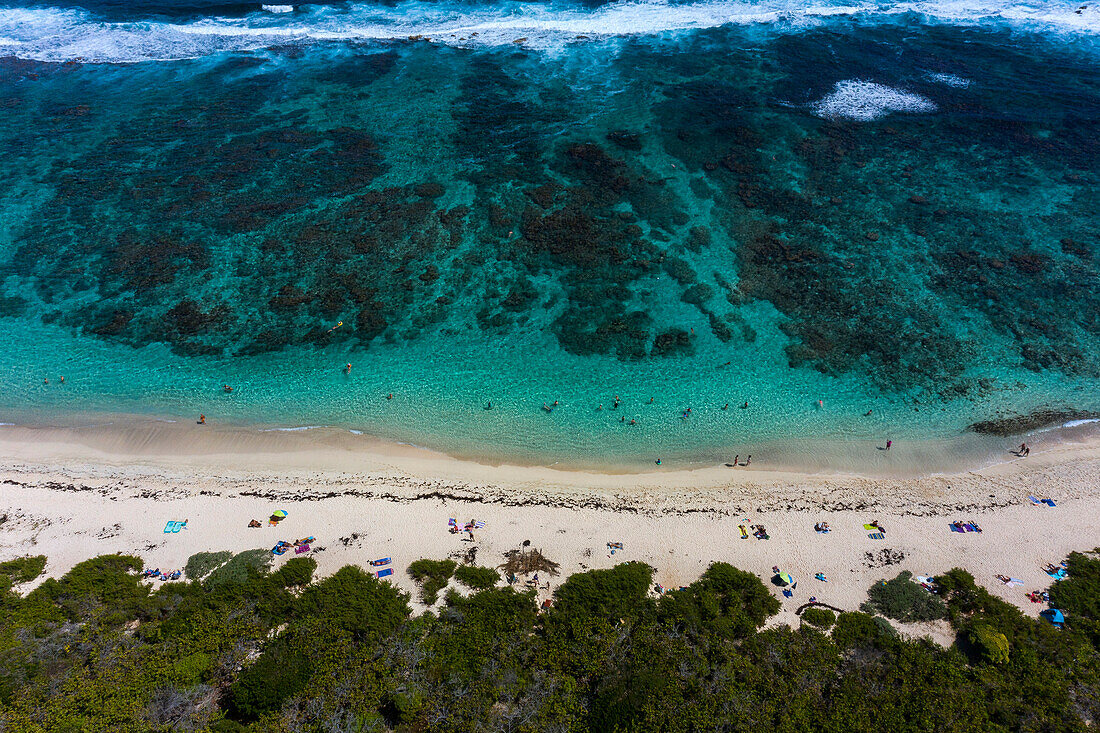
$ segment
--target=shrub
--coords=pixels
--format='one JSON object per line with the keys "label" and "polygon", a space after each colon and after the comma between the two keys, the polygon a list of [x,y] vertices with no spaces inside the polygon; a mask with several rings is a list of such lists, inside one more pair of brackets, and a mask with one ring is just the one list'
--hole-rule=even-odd
{"label": "shrub", "polygon": [[233,557],[233,553],[229,551],[221,551],[219,552],[202,552],[191,555],[188,559],[185,568],[186,577],[191,580],[201,580],[216,568],[220,566]]}
{"label": "shrub", "polygon": [[831,610],[822,608],[812,607],[805,610],[801,616],[802,621],[813,626],[825,629],[832,627],[836,620],[836,614]]}
{"label": "shrub", "polygon": [[1008,662],[1010,646],[1006,636],[984,623],[977,623],[968,631],[967,638],[979,653],[984,661],[994,664],[1002,664]]}
{"label": "shrub", "polygon": [[262,574],[271,564],[273,557],[269,550],[259,549],[242,551],[234,556],[227,562],[213,571],[206,581],[209,585],[236,584],[244,583],[253,574]]}
{"label": "shrub", "polygon": [[889,618],[905,622],[938,620],[946,617],[947,611],[944,602],[911,580],[912,574],[908,571],[903,571],[892,580],[879,582],[868,590],[869,601],[867,605],[870,609],[878,612]]}
{"label": "shrub", "polygon": [[38,577],[44,570],[47,559],[45,555],[18,558],[0,563],[0,592],[8,591],[12,586],[28,582]]}
{"label": "shrub", "polygon": [[178,684],[189,686],[202,682],[212,665],[212,659],[206,654],[197,652],[176,660],[172,666],[172,677]]}
{"label": "shrub", "polygon": [[412,563],[408,569],[409,575],[420,584],[421,601],[428,606],[436,602],[440,590],[445,587],[458,566],[453,560],[439,560],[421,559]]}
{"label": "shrub", "polygon": [[652,606],[646,597],[652,582],[652,568],[640,562],[629,562],[604,570],[594,570],[570,576],[556,591],[554,609],[557,614],[568,614],[579,618],[600,617],[615,619],[633,617]]}
{"label": "shrub", "polygon": [[1083,554],[1074,552],[1067,559],[1068,577],[1058,583],[1053,583],[1049,590],[1051,606],[1065,611],[1069,619],[1082,618],[1100,620],[1100,559]]}
{"label": "shrub", "polygon": [[100,556],[80,563],[58,580],[48,579],[28,595],[26,606],[32,607],[51,604],[72,621],[82,620],[88,613],[89,606],[99,605],[105,607],[109,612],[102,618],[107,624],[132,618],[148,599],[149,589],[140,583],[138,576],[132,572],[142,567],[142,561],[139,557],[115,554]]}
{"label": "shrub", "polygon": [[840,648],[848,648],[872,645],[886,636],[884,628],[876,623],[876,619],[868,614],[859,612],[848,612],[839,614],[831,633],[834,641]]}
{"label": "shrub", "polygon": [[471,589],[482,590],[494,587],[501,577],[495,569],[468,565],[458,566],[454,574],[455,578]]}
{"label": "shrub", "polygon": [[299,608],[303,615],[322,620],[327,627],[334,627],[351,633],[361,640],[372,640],[393,632],[411,613],[407,603],[407,595],[390,585],[356,567],[346,566],[333,575],[307,588],[299,600]]}
{"label": "shrub", "polygon": [[661,598],[659,609],[660,618],[667,623],[684,623],[697,630],[716,631],[723,635],[742,637],[750,634],[779,610],[780,604],[756,575],[737,569],[726,563],[713,563],[698,580],[685,589],[668,593]]}
{"label": "shrub", "polygon": [[304,689],[311,675],[311,666],[308,658],[303,654],[292,650],[284,643],[277,641],[268,647],[255,663],[243,671],[234,685],[229,689],[229,711],[234,718],[247,721],[254,720],[264,713],[278,709],[284,701]]}
{"label": "shrub", "polygon": [[296,557],[288,560],[278,571],[273,574],[273,579],[281,586],[285,588],[308,585],[311,581],[317,565],[316,560],[310,557]]}

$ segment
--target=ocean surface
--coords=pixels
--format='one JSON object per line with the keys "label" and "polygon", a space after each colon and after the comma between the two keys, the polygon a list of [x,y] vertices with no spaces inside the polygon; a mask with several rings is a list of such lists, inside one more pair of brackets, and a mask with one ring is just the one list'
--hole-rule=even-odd
{"label": "ocean surface", "polygon": [[955,0],[842,4],[834,2],[405,0],[296,5],[75,0],[0,4],[0,422],[43,423],[130,414],[277,429],[329,426],[485,459],[598,465],[703,460],[801,440],[851,445],[964,440],[971,423],[1043,409],[1100,410],[1100,3]]}

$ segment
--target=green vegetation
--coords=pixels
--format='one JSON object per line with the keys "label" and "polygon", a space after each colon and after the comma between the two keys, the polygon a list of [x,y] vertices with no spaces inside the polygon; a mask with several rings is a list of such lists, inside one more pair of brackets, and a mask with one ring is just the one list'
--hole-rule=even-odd
{"label": "green vegetation", "polygon": [[454,577],[469,588],[476,590],[482,590],[494,587],[500,579],[500,575],[495,569],[469,565],[458,566],[454,573]]}
{"label": "green vegetation", "polygon": [[836,615],[832,610],[821,608],[812,607],[807,609],[800,615],[803,622],[823,629],[827,629],[833,626],[836,621]]}
{"label": "green vegetation", "polygon": [[240,552],[212,572],[208,580],[213,585],[241,583],[250,575],[261,572],[271,565],[274,557],[269,550],[258,549]]}
{"label": "green vegetation", "polygon": [[44,570],[47,560],[44,555],[17,558],[0,564],[0,592],[6,592],[14,586],[36,579]]}
{"label": "green vegetation", "polygon": [[185,568],[185,573],[190,580],[202,580],[216,568],[222,565],[233,557],[233,553],[229,551],[221,551],[219,552],[202,552],[191,555],[188,559]]}
{"label": "green vegetation", "polygon": [[[780,605],[759,577],[716,562],[691,586],[654,597],[651,568],[636,562],[570,576],[556,588],[554,607],[540,614],[533,591],[494,586],[465,595],[450,591],[437,613],[413,617],[407,595],[359,568],[346,567],[326,579],[312,580],[316,564],[309,558],[291,558],[275,571],[254,551],[235,556],[204,580],[148,585],[137,581],[140,559],[115,555],[91,559],[22,596],[8,589],[0,597],[0,729],[13,731],[287,733],[294,731],[540,731],[873,730],[1090,731],[1100,719],[1100,654],[1096,600],[1100,560],[1088,553],[1071,556],[1069,576],[1050,590],[1068,616],[1065,630],[1031,619],[978,586],[965,570],[940,575],[939,609],[956,633],[957,643],[945,649],[927,640],[903,640],[882,616],[807,608],[799,628],[762,628]],[[441,589],[454,574],[464,583],[489,585],[491,573],[429,560],[416,563],[412,576]],[[898,577],[873,603],[890,613],[928,615],[905,602],[907,577]],[[0,565],[6,578],[26,578],[40,571],[42,560]]]}
{"label": "green vegetation", "polygon": [[943,601],[912,580],[912,574],[908,571],[902,571],[893,580],[881,581],[870,588],[868,592],[869,599],[864,609],[869,612],[877,612],[889,618],[903,622],[930,621],[946,618],[947,610]]}
{"label": "green vegetation", "polygon": [[443,589],[456,570],[457,564],[454,560],[441,560],[421,559],[412,563],[408,569],[409,575],[420,584],[421,600],[425,605],[433,605],[437,600],[439,591]]}

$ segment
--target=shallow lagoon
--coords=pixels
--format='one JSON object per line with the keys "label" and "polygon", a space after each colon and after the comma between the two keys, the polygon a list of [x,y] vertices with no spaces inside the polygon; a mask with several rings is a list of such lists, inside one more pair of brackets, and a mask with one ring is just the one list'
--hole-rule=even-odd
{"label": "shallow lagoon", "polygon": [[[998,22],[945,24],[910,15],[871,19],[856,15],[804,24],[773,22],[583,39],[541,34],[521,43],[302,39],[209,49],[193,58],[125,63],[57,63],[61,50],[25,40],[23,58],[0,59],[0,172],[7,184],[0,193],[0,313],[8,347],[0,356],[2,406],[19,421],[124,412],[269,425],[333,425],[476,457],[611,464],[662,456],[695,459],[817,437],[833,443],[952,439],[974,421],[1051,406],[1100,410],[1100,188],[1100,99],[1095,36]],[[284,23],[244,11],[233,18],[172,20],[171,28]],[[608,5],[560,11],[593,24],[624,9]],[[288,25],[326,22],[336,9],[289,13]],[[134,53],[118,40],[87,56]],[[99,18],[95,34],[118,27]]]}

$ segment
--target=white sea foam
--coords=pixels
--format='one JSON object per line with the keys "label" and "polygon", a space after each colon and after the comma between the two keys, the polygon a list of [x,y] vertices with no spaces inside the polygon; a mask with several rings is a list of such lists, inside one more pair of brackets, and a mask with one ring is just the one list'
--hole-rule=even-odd
{"label": "white sea foam", "polygon": [[1028,30],[1100,35],[1100,5],[1030,0],[939,0],[931,2],[802,5],[792,0],[706,0],[681,4],[666,0],[622,0],[591,9],[559,4],[526,3],[509,0],[489,5],[409,0],[391,6],[374,3],[354,3],[341,7],[270,5],[241,19],[216,17],[173,23],[150,19],[139,22],[106,22],[82,10],[41,7],[0,9],[0,54],[45,61],[132,62],[200,57],[227,51],[248,51],[278,45],[334,41],[359,42],[406,39],[411,36],[449,45],[509,45],[518,41],[531,48],[560,48],[582,36],[589,39],[656,34],[729,25],[757,25],[785,33],[823,24],[837,17],[859,17],[865,21],[888,20],[911,13],[928,23],[1005,26]]}
{"label": "white sea foam", "polygon": [[933,81],[954,88],[967,88],[972,84],[971,80],[949,73],[929,73],[928,78]]}
{"label": "white sea foam", "polygon": [[859,121],[872,121],[896,112],[917,113],[928,113],[936,111],[936,105],[923,96],[872,82],[860,80],[847,80],[836,83],[832,92],[811,106],[816,115],[829,119],[847,119]]}
{"label": "white sea foam", "polygon": [[1067,422],[1062,425],[1063,428],[1070,428],[1088,424],[1096,423],[1100,423],[1100,419],[1094,418],[1088,419],[1082,419],[1072,420]]}
{"label": "white sea foam", "polygon": [[302,426],[261,429],[260,432],[295,432],[319,429],[326,427],[322,425],[311,425],[307,426]]}

